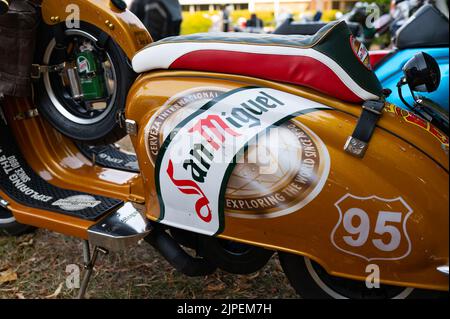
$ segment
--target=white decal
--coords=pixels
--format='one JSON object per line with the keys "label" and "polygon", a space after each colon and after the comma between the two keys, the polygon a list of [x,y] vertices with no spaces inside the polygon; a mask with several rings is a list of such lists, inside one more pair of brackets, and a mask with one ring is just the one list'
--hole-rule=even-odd
{"label": "white decal", "polygon": [[387,199],[375,196],[365,197],[358,197],[350,194],[346,194],[334,204],[339,211],[339,219],[331,235],[331,240],[334,246],[340,250],[345,252],[362,258],[368,261],[375,260],[397,260],[406,257],[411,252],[411,243],[406,228],[406,224],[409,217],[413,212],[409,205],[400,197],[392,199]]}
{"label": "white decal", "polygon": [[64,199],[60,199],[51,204],[53,205],[51,206],[58,206],[62,209],[68,211],[79,211],[88,208],[94,208],[100,204],[101,204],[101,201],[98,201],[95,197],[87,195],[76,195]]}
{"label": "white decal", "polygon": [[[164,142],[159,151],[156,163],[157,181],[156,181],[161,207],[161,222],[168,225],[204,234],[213,235],[223,230],[223,225],[226,183],[238,156],[250,142],[254,142],[256,137],[272,126],[286,121],[295,114],[316,109],[327,109],[328,107],[313,101],[277,90],[265,88],[244,88],[230,92],[207,104],[183,120]],[[312,200],[319,192],[314,192],[303,204]],[[312,159],[308,172],[312,172],[314,168]],[[311,147],[312,152],[316,149]]]}

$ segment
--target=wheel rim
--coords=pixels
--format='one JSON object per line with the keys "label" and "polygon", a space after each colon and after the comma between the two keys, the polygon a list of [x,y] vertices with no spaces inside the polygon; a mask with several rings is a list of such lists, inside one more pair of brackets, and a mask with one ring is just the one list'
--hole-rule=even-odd
{"label": "wheel rim", "polygon": [[337,277],[331,276],[319,265],[308,258],[304,257],[305,264],[308,272],[312,279],[326,294],[335,299],[346,299],[355,298],[360,299],[364,298],[373,299],[383,299],[387,298],[392,299],[403,299],[409,296],[414,290],[414,288],[410,288],[382,285],[378,288],[369,289],[365,287],[365,283]]}
{"label": "wheel rim", "polygon": [[16,220],[12,213],[8,210],[3,208],[0,208],[0,225],[5,224],[9,224],[15,222]]}
{"label": "wheel rim", "polygon": [[[57,74],[50,75],[50,73],[44,73],[43,78],[44,86],[49,97],[56,110],[67,119],[75,123],[82,125],[89,125],[97,123],[103,120],[112,111],[117,95],[117,78],[115,66],[109,54],[106,52],[107,61],[110,65],[109,69],[111,73],[108,79],[113,86],[112,93],[108,95],[106,108],[100,111],[90,111],[91,113],[86,112],[86,116],[81,112],[82,106],[73,101],[71,103],[70,94],[63,86],[60,79],[58,79],[59,75]],[[84,31],[75,29],[70,29],[65,31],[65,35],[69,37],[81,37],[95,43],[97,42],[97,38],[90,34]],[[56,45],[56,40],[52,39],[48,45],[44,53],[43,64],[47,65],[51,65],[51,58]],[[59,85],[58,93],[55,93],[54,86]]]}

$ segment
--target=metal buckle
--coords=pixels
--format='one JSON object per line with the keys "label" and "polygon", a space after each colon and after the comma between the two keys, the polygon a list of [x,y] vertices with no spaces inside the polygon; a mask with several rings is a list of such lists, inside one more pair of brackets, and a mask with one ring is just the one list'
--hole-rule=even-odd
{"label": "metal buckle", "polygon": [[39,79],[41,74],[41,66],[37,64],[32,64],[31,69],[31,78],[34,79]]}
{"label": "metal buckle", "polygon": [[363,157],[367,149],[368,144],[352,136],[349,136],[344,146],[344,150],[348,153],[354,156],[359,157]]}
{"label": "metal buckle", "polygon": [[[380,110],[377,109],[371,105],[364,105],[363,103],[362,108],[375,114],[380,115],[382,114]],[[383,105],[384,107],[384,104]]]}
{"label": "metal buckle", "polygon": [[125,120],[125,128],[128,135],[132,136],[136,136],[138,132],[137,123],[133,120],[127,120],[129,119]]}

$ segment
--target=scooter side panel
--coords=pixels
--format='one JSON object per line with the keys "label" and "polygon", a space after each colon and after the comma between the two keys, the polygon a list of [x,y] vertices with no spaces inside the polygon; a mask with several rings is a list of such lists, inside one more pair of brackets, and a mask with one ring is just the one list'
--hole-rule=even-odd
{"label": "scooter side panel", "polygon": [[[277,144],[278,153],[275,159],[277,169],[266,177],[251,165],[237,164],[228,181],[225,202],[225,227],[219,237],[307,256],[318,261],[330,274],[365,281],[367,264],[379,265],[382,283],[433,289],[448,290],[448,279],[435,268],[448,263],[448,173],[445,168],[416,147],[382,128],[377,128],[365,157],[361,159],[353,157],[343,151],[343,145],[356,125],[357,117],[348,110],[357,106],[347,105],[319,96],[316,100],[332,108],[308,113],[290,120]],[[171,121],[176,121],[174,115],[183,117],[183,105],[191,103],[203,103],[205,99],[214,98],[218,91],[226,91],[251,85],[261,85],[258,81],[240,77],[226,79],[205,74],[179,73],[171,77],[166,73],[142,75],[130,93],[126,117],[137,122],[139,133],[133,139],[144,178],[148,218],[157,221],[161,216],[155,182],[154,156],[158,154],[157,136],[168,134]],[[321,178],[325,181],[312,198],[305,200],[305,195]],[[164,120],[146,130],[151,121],[164,110],[171,110],[163,116]],[[330,168],[322,171],[305,159],[310,157]],[[284,154],[282,145],[297,145],[297,152]],[[417,139],[428,138],[426,131],[416,131]],[[295,94],[309,97],[311,92],[298,89]],[[306,178],[302,186],[291,176],[302,176]],[[265,86],[281,89],[279,85],[265,82]],[[383,121],[395,121],[392,113]],[[286,86],[286,91],[295,90]],[[293,211],[289,207],[299,207]]]}
{"label": "scooter side panel", "polygon": [[143,202],[144,198],[141,177],[137,174],[105,168],[93,165],[91,159],[85,158],[73,142],[59,133],[40,117],[36,117],[23,120],[15,120],[13,118],[26,113],[35,107],[31,100],[10,98],[5,101],[4,113],[6,117],[11,119],[10,121],[17,143],[28,163],[43,179],[58,187],[76,190],[129,201]]}
{"label": "scooter side panel", "polygon": [[[441,82],[437,91],[430,93],[416,93],[417,95],[421,95],[431,99],[439,104],[448,111],[449,107],[449,48],[422,48],[420,49],[410,49],[398,51],[378,66],[375,71],[377,76],[382,84],[384,88],[388,88],[392,90],[392,94],[388,99],[388,101],[401,107],[406,108],[401,100],[400,100],[396,85],[403,75],[402,68],[407,61],[417,53],[422,51],[428,53],[436,59],[439,65],[441,73]],[[406,101],[412,105],[414,101],[408,88],[405,86],[402,91]]]}
{"label": "scooter side panel", "polygon": [[[130,60],[136,52],[152,42],[151,36],[143,24],[134,14],[127,10],[123,11],[118,10],[109,0],[86,1],[84,0],[44,0],[42,4],[42,13],[43,19],[46,24],[51,25],[69,20],[72,21],[78,17],[82,21],[84,21],[96,26],[112,37],[119,45],[126,54]],[[58,17],[57,21],[52,21],[52,18]]]}

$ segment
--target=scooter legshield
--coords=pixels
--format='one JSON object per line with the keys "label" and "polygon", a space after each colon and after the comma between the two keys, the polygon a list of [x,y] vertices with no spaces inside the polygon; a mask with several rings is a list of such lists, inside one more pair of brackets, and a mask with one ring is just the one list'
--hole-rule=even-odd
{"label": "scooter legshield", "polygon": [[[448,290],[448,278],[435,268],[448,264],[448,138],[439,138],[429,129],[407,121],[389,105],[379,123],[363,159],[354,157],[343,151],[343,145],[354,129],[360,112],[359,105],[346,104],[330,99],[311,90],[243,77],[181,71],[177,72],[158,72],[141,75],[129,94],[126,118],[136,122],[137,133],[132,137],[145,183],[147,214],[154,221],[191,231],[309,257],[321,264],[330,274],[358,280],[367,279],[366,267],[371,264],[379,266],[382,283],[421,288]],[[425,145],[433,151],[425,151],[420,145]],[[389,130],[396,126],[395,134]]]}

